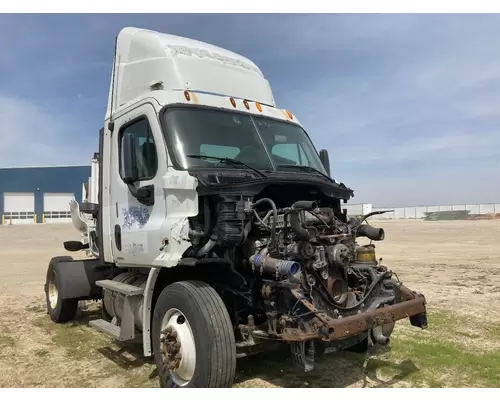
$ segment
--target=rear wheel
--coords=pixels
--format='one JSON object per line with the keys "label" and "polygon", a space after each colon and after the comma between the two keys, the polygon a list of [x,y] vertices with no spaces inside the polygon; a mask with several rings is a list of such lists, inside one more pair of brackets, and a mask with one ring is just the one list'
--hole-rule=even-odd
{"label": "rear wheel", "polygon": [[60,257],[54,257],[51,261],[48,268],[46,279],[45,290],[47,309],[47,311],[52,321],[59,323],[70,321],[75,317],[77,311],[78,299],[62,299],[59,292],[60,284],[60,278],[57,274],[54,265],[60,261],[73,261],[72,257],[66,256],[62,256]]}
{"label": "rear wheel", "polygon": [[236,367],[236,348],[233,327],[227,310],[221,298],[213,288],[206,283],[198,281],[182,281],[171,284],[164,289],[157,300],[153,314],[152,329],[152,344],[161,387],[197,387],[218,388],[231,387],[234,379]]}

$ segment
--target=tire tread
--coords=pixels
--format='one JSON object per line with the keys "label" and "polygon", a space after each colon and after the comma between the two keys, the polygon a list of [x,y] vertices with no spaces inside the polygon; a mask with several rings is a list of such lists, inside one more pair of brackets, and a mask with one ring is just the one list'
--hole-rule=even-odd
{"label": "tire tread", "polygon": [[[212,340],[212,345],[210,354],[208,354],[209,360],[209,369],[206,387],[213,387],[218,388],[231,387],[234,380],[236,368],[236,348],[233,327],[228,312],[224,303],[216,291],[208,284],[204,282],[195,280],[181,281],[173,283],[164,290],[175,292],[183,292],[183,296],[188,296],[192,301],[205,322]],[[162,382],[162,386],[166,386],[171,387],[175,386],[171,380],[167,380],[166,385]]]}

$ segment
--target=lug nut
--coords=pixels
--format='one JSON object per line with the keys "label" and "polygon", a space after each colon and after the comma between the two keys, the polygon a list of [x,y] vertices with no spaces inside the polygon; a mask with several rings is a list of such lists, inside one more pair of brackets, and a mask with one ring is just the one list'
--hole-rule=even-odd
{"label": "lug nut", "polygon": [[172,331],[172,327],[171,326],[167,326],[161,333],[165,335],[169,335]]}
{"label": "lug nut", "polygon": [[172,370],[178,368],[178,366],[176,362],[170,361],[169,361],[167,365],[168,369]]}
{"label": "lug nut", "polygon": [[177,342],[172,346],[174,347],[174,351],[177,352],[180,350],[181,346],[179,342]]}
{"label": "lug nut", "polygon": [[166,344],[167,353],[173,353],[173,345],[169,343]]}

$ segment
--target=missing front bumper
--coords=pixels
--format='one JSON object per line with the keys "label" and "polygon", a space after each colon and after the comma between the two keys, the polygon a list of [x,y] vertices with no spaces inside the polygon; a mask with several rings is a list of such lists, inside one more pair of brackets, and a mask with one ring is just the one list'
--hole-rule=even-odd
{"label": "missing front bumper", "polygon": [[[340,340],[348,338],[382,325],[391,323],[409,317],[411,325],[424,329],[427,328],[427,314],[425,296],[411,292],[405,288],[405,300],[397,304],[363,312],[359,314],[337,319],[334,319],[319,311],[308,301],[302,298],[300,302],[316,315],[313,325],[314,329],[308,332],[294,328],[288,328],[284,330],[281,336],[284,341],[291,342],[299,342],[318,339],[325,341],[329,341]],[[297,291],[293,294],[298,298],[300,298]]]}

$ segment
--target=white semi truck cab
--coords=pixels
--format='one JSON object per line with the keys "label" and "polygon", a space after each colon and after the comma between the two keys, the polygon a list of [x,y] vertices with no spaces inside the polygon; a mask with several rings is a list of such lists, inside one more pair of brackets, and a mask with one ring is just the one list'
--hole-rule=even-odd
{"label": "white semi truck cab", "polygon": [[197,41],[137,28],[125,28],[118,34],[104,127],[100,130],[99,152],[94,156],[89,203],[71,202],[73,223],[84,239],[64,242],[66,251],[87,251],[92,257],[76,260],[68,256],[54,257],[49,264],[45,289],[48,312],[54,322],[61,323],[74,319],[79,300],[102,300],[103,318],[91,321],[90,325],[122,342],[135,341],[142,343],[144,356],[155,356],[161,387],[227,387],[233,384],[237,358],[273,349],[276,344],[289,345],[295,362],[310,371],[317,351],[387,345],[396,320],[409,317],[412,326],[427,327],[425,297],[403,286],[387,267],[376,261],[374,244],[359,245],[356,238],[365,237],[373,241],[384,240],[385,231],[364,223],[368,216],[350,220],[340,206],[354,195],[352,190],[331,178],[327,150],[318,152],[294,113],[276,105],[270,85],[256,65],[248,59],[227,50]]}

